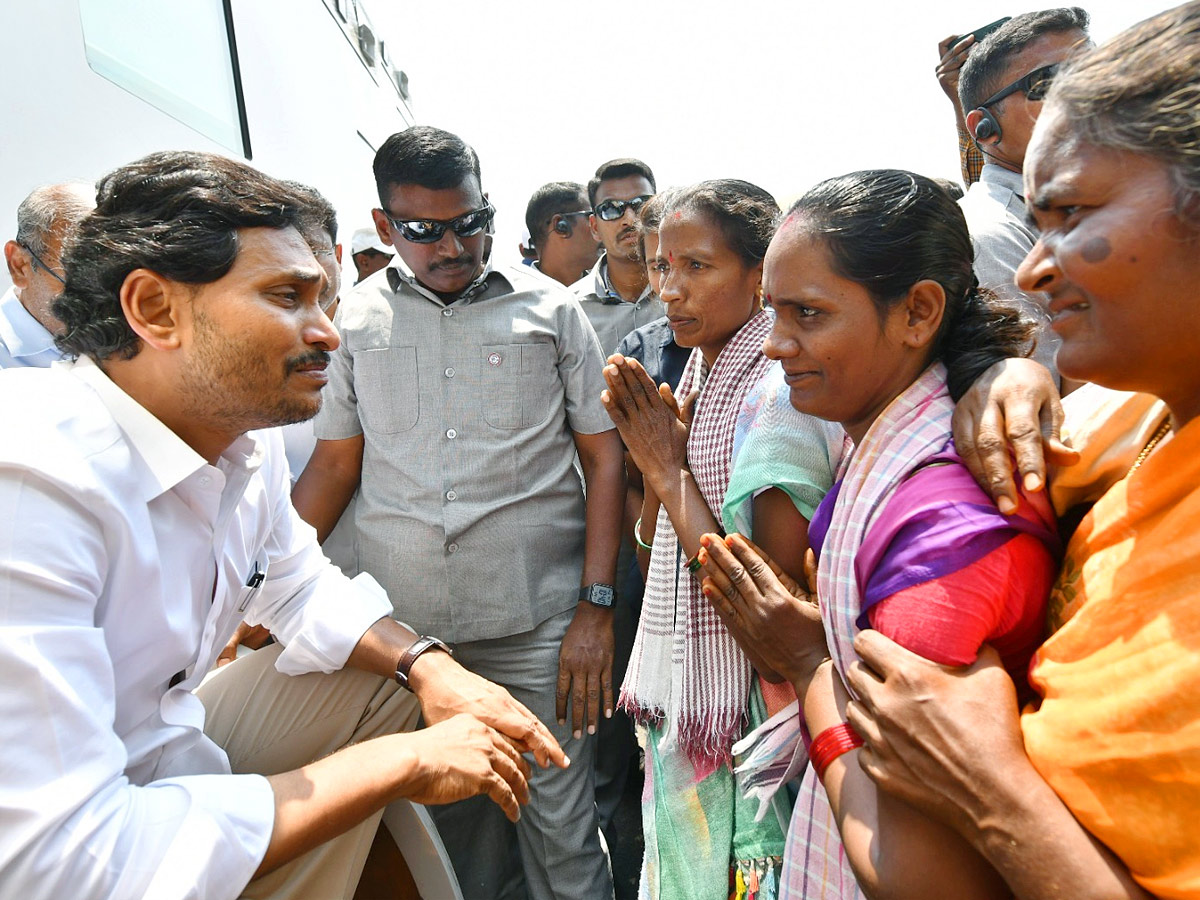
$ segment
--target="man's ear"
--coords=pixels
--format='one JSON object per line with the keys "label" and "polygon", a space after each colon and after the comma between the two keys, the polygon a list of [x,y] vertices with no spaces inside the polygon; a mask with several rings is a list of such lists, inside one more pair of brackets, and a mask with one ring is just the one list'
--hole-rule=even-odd
{"label": "man's ear", "polygon": [[33,275],[33,264],[31,258],[22,246],[11,240],[4,244],[4,254],[10,278],[15,287],[22,289],[28,285]]}
{"label": "man's ear", "polygon": [[341,243],[335,243],[334,248],[334,253],[336,261],[340,264],[342,263],[343,246]]}
{"label": "man's ear", "polygon": [[[191,304],[195,293],[188,286],[170,280],[149,269],[139,268],[127,274],[120,291],[121,307],[128,323],[145,345],[160,350],[175,350],[181,345],[184,329],[191,320]],[[186,303],[188,310],[182,309]]]}
{"label": "man's ear", "polygon": [[377,208],[372,210],[372,218],[378,235],[383,243],[389,246],[393,246],[390,231],[390,226],[386,215],[382,209]]}
{"label": "man's ear", "polygon": [[593,238],[597,243],[601,243],[602,239],[597,227],[597,219],[595,214],[589,214],[588,220],[591,233]]}
{"label": "man's ear", "polygon": [[570,240],[573,235],[573,225],[570,219],[559,214],[555,214],[551,221],[548,235],[554,235],[565,240]]}
{"label": "man's ear", "polygon": [[993,142],[994,135],[983,138],[979,137],[977,133],[979,124],[984,118],[982,112],[977,108],[966,112],[965,119],[966,128],[974,140],[978,143],[982,143]]}
{"label": "man's ear", "polygon": [[930,279],[917,281],[910,289],[904,303],[905,315],[903,342],[908,346],[919,349],[929,346],[936,337],[945,313],[946,298],[944,289],[940,283]]}

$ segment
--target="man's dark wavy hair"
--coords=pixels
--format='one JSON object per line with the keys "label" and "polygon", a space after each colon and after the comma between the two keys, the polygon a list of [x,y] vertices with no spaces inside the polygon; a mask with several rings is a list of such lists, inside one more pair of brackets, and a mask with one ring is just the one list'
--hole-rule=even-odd
{"label": "man's dark wavy hair", "polygon": [[105,175],[97,184],[97,207],[81,224],[65,251],[66,286],[52,309],[66,327],[55,343],[64,353],[76,357],[86,354],[98,360],[133,358],[141,349],[140,340],[127,322],[120,305],[120,290],[131,271],[144,267],[181,284],[201,285],[217,281],[232,268],[238,251],[239,228],[299,226],[306,209],[305,198],[287,185],[247,165],[215,154],[184,151],[157,152]]}

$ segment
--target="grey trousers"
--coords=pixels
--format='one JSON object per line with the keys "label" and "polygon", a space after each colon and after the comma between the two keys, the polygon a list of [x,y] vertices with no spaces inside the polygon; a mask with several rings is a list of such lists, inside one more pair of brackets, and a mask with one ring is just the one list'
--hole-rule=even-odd
{"label": "grey trousers", "polygon": [[[548,619],[531,631],[503,638],[461,643],[454,647],[456,657],[466,668],[503,686],[547,725],[573,762],[567,770],[534,768],[529,802],[514,830],[528,896],[534,900],[557,898],[612,900],[613,884],[608,859],[600,840],[594,796],[593,758],[595,738],[585,733],[581,739],[572,739],[570,725],[558,727],[555,715],[555,694],[560,643],[575,613],[573,609]],[[523,896],[511,865],[514,827],[495,804],[479,796],[450,806],[428,808],[455,868],[465,900],[491,900],[506,896]]]}
{"label": "grey trousers", "polygon": [[[226,750],[234,773],[276,774],[298,768],[347,745],[386,734],[414,730],[421,714],[416,698],[393,681],[351,668],[333,674],[281,675],[274,666],[282,647],[274,643],[220,669],[195,691],[206,708],[205,733]],[[382,815],[382,809],[356,827],[253,882],[243,892],[242,897],[278,900],[350,900],[353,896]]]}

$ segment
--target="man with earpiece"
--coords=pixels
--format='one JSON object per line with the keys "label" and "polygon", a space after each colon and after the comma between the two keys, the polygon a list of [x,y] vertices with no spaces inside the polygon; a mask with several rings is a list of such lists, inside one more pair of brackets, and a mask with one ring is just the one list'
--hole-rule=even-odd
{"label": "man with earpiece", "polygon": [[1043,299],[1018,291],[1013,280],[1017,268],[1039,237],[1027,214],[1022,173],[1026,150],[1045,95],[1058,68],[1079,49],[1089,47],[1088,14],[1077,6],[1032,12],[1015,16],[977,45],[960,70],[958,90],[968,129],[986,159],[980,177],[960,201],[975,247],[975,272],[980,285],[1018,303],[1041,325],[1032,357],[1046,365],[1057,378],[1055,359],[1059,339],[1051,332]]}
{"label": "man with earpiece", "polygon": [[591,211],[585,187],[577,182],[559,181],[545,184],[536,190],[529,201],[526,212],[526,225],[530,235],[529,242],[533,255],[533,267],[569,288],[594,265],[600,250],[599,240],[587,224]]}

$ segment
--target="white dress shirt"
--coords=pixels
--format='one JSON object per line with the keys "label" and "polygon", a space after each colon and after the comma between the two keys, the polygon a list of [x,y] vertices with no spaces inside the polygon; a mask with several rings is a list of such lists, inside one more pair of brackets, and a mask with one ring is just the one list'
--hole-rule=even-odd
{"label": "white dress shirt", "polygon": [[53,335],[25,309],[11,286],[0,299],[0,369],[23,367],[46,368],[63,357],[55,345]]}
{"label": "white dress shirt", "polygon": [[1062,339],[1049,328],[1048,298],[1045,294],[1022,292],[1015,284],[1015,272],[1038,240],[1038,233],[1029,220],[1023,194],[1022,174],[992,163],[985,163],[978,181],[971,185],[959,203],[967,222],[975,252],[974,271],[981,287],[992,290],[1002,299],[1016,304],[1037,327],[1037,341],[1031,357],[1047,367],[1057,379],[1056,355]]}
{"label": "white dress shirt", "polygon": [[246,885],[264,855],[273,827],[273,796],[265,777],[230,774],[226,755],[202,733],[205,711],[193,692],[240,620],[262,622],[287,646],[277,665],[284,674],[339,670],[365,630],[392,608],[370,575],[349,581],[323,558],[311,528],[298,518],[290,502],[286,463],[278,430],[242,436],[211,466],[85,358],[40,372],[17,368],[0,374],[0,578],[0,895],[26,898],[234,898]]}

